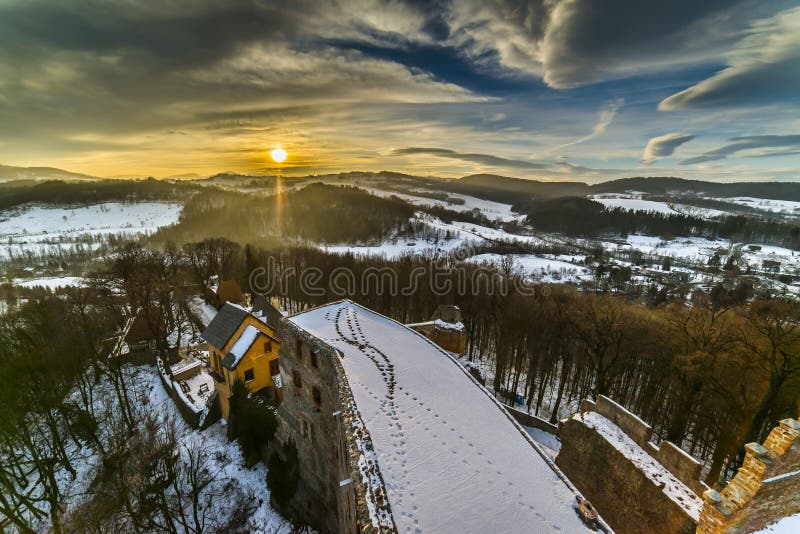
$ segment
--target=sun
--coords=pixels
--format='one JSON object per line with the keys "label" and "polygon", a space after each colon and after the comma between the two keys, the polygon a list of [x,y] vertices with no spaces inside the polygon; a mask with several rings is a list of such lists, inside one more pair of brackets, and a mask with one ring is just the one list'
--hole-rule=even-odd
{"label": "sun", "polygon": [[275,162],[281,163],[285,160],[287,156],[287,152],[280,147],[276,147],[275,149],[270,152],[270,155]]}

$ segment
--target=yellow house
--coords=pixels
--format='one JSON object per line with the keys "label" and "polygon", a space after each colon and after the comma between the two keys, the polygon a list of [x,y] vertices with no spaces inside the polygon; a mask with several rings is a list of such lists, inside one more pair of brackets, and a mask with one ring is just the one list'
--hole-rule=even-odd
{"label": "yellow house", "polygon": [[279,403],[282,399],[282,393],[278,361],[279,342],[277,336],[277,330],[282,314],[268,303],[254,313],[249,312],[240,306],[232,303],[226,303],[206,328],[202,335],[209,345],[209,365],[220,401],[222,418],[228,419],[230,411],[230,399],[234,382],[238,379],[252,392],[262,394]]}

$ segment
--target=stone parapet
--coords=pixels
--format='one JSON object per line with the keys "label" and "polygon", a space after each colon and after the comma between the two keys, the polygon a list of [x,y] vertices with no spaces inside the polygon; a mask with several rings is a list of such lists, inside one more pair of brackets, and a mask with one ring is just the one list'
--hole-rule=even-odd
{"label": "stone parapet", "polygon": [[784,419],[772,430],[763,444],[749,443],[745,446],[745,458],[736,475],[721,491],[710,490],[703,493],[704,503],[698,523],[697,534],[718,534],[738,531],[738,525],[743,519],[740,514],[759,494],[770,477],[780,478],[783,474],[790,474],[791,469],[799,467],[790,465],[784,460],[790,450],[800,436],[800,422],[793,419]]}

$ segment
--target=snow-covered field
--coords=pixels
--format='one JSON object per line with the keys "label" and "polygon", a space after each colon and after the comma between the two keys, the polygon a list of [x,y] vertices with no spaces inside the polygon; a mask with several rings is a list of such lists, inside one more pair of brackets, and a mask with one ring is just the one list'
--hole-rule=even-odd
{"label": "snow-covered field", "polygon": [[417,212],[412,220],[422,223],[429,229],[437,233],[439,237],[435,238],[423,236],[393,236],[375,245],[355,245],[351,244],[329,245],[320,245],[324,250],[334,253],[348,253],[367,256],[382,256],[392,260],[408,255],[423,255],[442,256],[462,248],[461,258],[468,256],[470,245],[494,242],[537,244],[545,243],[541,238],[534,236],[512,234],[499,229],[458,221],[447,223],[438,218],[422,212]]}
{"label": "snow-covered field", "polygon": [[522,273],[535,279],[548,282],[555,281],[569,281],[578,282],[585,279],[591,279],[592,275],[587,268],[568,262],[530,254],[512,254],[506,255],[489,253],[472,256],[467,261],[480,264],[486,264],[498,266],[503,264],[509,257],[513,262],[513,268]]}
{"label": "snow-covered field", "polygon": [[59,288],[72,286],[79,287],[86,285],[86,279],[81,277],[69,276],[64,276],[62,277],[45,277],[26,279],[13,279],[13,285],[26,288],[41,287],[53,290]]}
{"label": "snow-covered field", "polygon": [[381,189],[373,186],[364,188],[374,195],[384,197],[395,196],[413,205],[422,206],[439,206],[452,211],[463,212],[471,211],[476,209],[490,219],[505,222],[523,220],[525,215],[511,211],[511,205],[478,198],[456,193],[446,193],[449,198],[463,200],[463,204],[453,203],[423,196],[426,193],[442,193],[423,189],[419,190],[420,196],[414,195],[415,190],[409,190],[403,193],[391,190]]}
{"label": "snow-covered field", "polygon": [[707,219],[723,216],[728,214],[727,212],[710,208],[694,206],[677,202],[668,202],[648,200],[644,198],[645,194],[641,193],[630,192],[628,193],[610,193],[594,195],[589,198],[602,204],[607,208],[619,208],[636,211],[644,211],[669,215],[676,215],[680,214]]}
{"label": "snow-covered field", "polygon": [[729,198],[715,198],[715,200],[732,203],[748,207],[785,215],[800,216],[800,202],[784,200],[766,199],[751,197],[731,197]]}
{"label": "snow-covered field", "polygon": [[0,212],[0,241],[6,245],[0,251],[0,260],[21,255],[28,251],[38,254],[45,253],[53,249],[67,249],[79,243],[89,248],[97,248],[98,244],[93,242],[91,237],[114,235],[136,236],[155,232],[158,228],[177,223],[182,206],[178,203],[156,202],[108,202],[92,205],[69,208],[28,204]]}
{"label": "snow-covered field", "polygon": [[640,211],[646,211],[648,212],[675,215],[680,213],[675,210],[668,204],[663,202],[644,200],[637,198],[630,198],[610,197],[602,195],[596,195],[592,199],[602,204],[607,208],[622,208],[627,210]]}
{"label": "snow-covered field", "polygon": [[398,532],[518,532],[587,531],[574,509],[575,495],[557,474],[544,453],[486,391],[473,381],[461,365],[424,337],[398,323],[349,301],[341,301],[295,315],[289,320],[342,352],[342,362],[360,415],[369,430]]}
{"label": "snow-covered field", "polygon": [[[726,240],[718,240],[714,241],[698,237],[679,238],[670,240],[665,240],[659,237],[642,235],[629,235],[624,246],[646,253],[679,258],[687,258],[691,259],[706,258],[712,256],[715,250],[722,248],[728,248],[731,244]],[[619,244],[608,243],[609,248],[619,247]]]}

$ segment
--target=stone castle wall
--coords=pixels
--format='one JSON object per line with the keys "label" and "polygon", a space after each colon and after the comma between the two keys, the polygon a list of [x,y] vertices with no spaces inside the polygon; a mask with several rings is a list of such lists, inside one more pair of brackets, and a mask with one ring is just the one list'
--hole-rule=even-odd
{"label": "stone castle wall", "polygon": [[703,494],[704,503],[697,529],[698,534],[713,534],[754,531],[760,529],[783,516],[800,513],[800,493],[796,490],[800,482],[800,438],[800,422],[793,419],[784,419],[772,430],[763,444],[749,443],[745,446],[745,458],[736,475],[721,491],[709,490]]}
{"label": "stone castle wall", "polygon": [[[688,533],[694,530],[695,522],[686,510],[668,497],[661,486],[656,484],[621,452],[596,431],[580,421],[571,418],[560,424],[559,435],[562,444],[556,463],[595,507],[616,532]],[[580,413],[595,412],[612,422],[636,444],[691,490],[698,494],[708,488],[699,480],[701,464],[672,443],[664,441],[658,446],[652,443],[652,428],[634,414],[612,400],[602,395],[596,401],[582,400]]]}
{"label": "stone castle wall", "polygon": [[[284,319],[280,328],[280,369],[284,392],[284,399],[278,411],[280,423],[276,441],[283,443],[291,439],[297,446],[299,462],[299,489],[286,510],[293,518],[325,533],[393,532],[394,528],[387,499],[381,487],[367,486],[364,480],[380,480],[380,474],[371,447],[369,434],[359,415],[337,350]],[[383,521],[375,521],[375,513],[370,515],[370,508],[380,514]]]}

